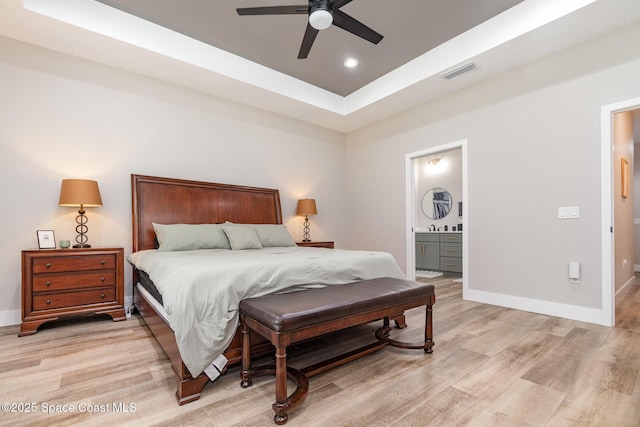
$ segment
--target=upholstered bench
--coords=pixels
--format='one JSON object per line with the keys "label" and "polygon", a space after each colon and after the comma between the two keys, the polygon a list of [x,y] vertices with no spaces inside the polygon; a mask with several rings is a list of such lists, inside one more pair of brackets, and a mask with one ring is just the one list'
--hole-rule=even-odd
{"label": "upholstered bench", "polygon": [[[432,306],[435,302],[434,285],[401,279],[389,278],[378,278],[341,285],[336,285],[290,293],[270,295],[243,300],[240,304],[240,315],[243,338],[243,352],[241,378],[241,387],[251,386],[252,377],[271,374],[276,376],[276,401],[273,405],[275,424],[285,424],[288,418],[288,411],[296,407],[308,392],[308,378],[328,369],[348,362],[380,349],[388,344],[403,348],[423,349],[427,353],[431,353],[433,345],[432,326]],[[353,326],[369,323],[383,318],[383,326],[375,332],[376,342],[298,371],[286,365],[286,348],[291,344]],[[424,342],[413,344],[396,341],[390,338],[390,319],[401,318],[406,310],[426,305]],[[251,369],[250,329],[267,338],[276,348],[276,365]],[[291,395],[287,396],[287,377],[296,383],[296,389]]]}

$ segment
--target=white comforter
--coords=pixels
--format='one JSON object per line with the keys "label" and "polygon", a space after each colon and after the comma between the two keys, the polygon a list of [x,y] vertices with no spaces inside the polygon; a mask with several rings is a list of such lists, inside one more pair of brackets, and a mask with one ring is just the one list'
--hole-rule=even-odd
{"label": "white comforter", "polygon": [[147,273],[160,293],[184,363],[195,378],[230,344],[239,322],[238,309],[241,299],[282,291],[299,285],[314,286],[327,286],[380,277],[405,277],[394,259],[389,253],[301,247],[280,247],[255,250],[202,250],[171,252],[144,250],[129,255],[128,260],[137,268]]}

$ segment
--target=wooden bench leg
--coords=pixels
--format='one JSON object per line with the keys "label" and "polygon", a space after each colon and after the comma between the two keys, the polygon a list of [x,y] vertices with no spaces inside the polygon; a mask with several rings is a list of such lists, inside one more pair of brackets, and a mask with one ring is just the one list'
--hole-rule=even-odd
{"label": "wooden bench leg", "polygon": [[[288,337],[286,334],[283,340],[275,339],[276,342],[272,342],[276,348],[276,365],[258,367],[254,370],[251,366],[250,341],[250,327],[247,325],[245,316],[241,314],[241,330],[243,343],[241,379],[241,387],[246,388],[252,385],[252,378],[264,375],[275,375],[276,379],[276,401],[272,406],[275,413],[274,418],[274,422],[279,425],[285,424],[288,419],[288,411],[295,408],[307,395],[309,387],[308,379],[305,374],[298,370],[288,367],[286,362]],[[289,377],[296,385],[296,390],[289,396],[287,396],[287,380]]]}
{"label": "wooden bench leg", "polygon": [[430,303],[426,305],[425,322],[425,347],[424,349],[425,353],[433,353],[433,329],[432,324],[433,320],[432,311],[432,305],[435,301],[435,296],[432,296]]}
{"label": "wooden bench leg", "polygon": [[391,330],[389,318],[387,317],[383,319],[383,326],[377,329],[375,332],[377,339],[396,347],[408,349],[424,349],[425,353],[432,353],[433,349],[432,348],[434,344],[433,340],[432,317],[432,306],[435,301],[435,295],[432,295],[429,301],[426,305],[425,314],[425,324],[424,343],[408,343],[390,339],[390,332]]}
{"label": "wooden bench leg", "polygon": [[249,327],[245,323],[244,316],[241,315],[241,329],[243,346],[242,347],[242,360],[241,381],[241,387],[246,388],[252,385],[251,375],[252,377],[251,363],[250,346],[251,348],[250,337],[250,331]]}
{"label": "wooden bench leg", "polygon": [[287,399],[287,377],[286,354],[286,347],[278,346],[276,349],[276,402],[272,405],[275,412],[274,420],[276,424],[281,425],[286,423],[288,419],[287,410],[289,406]]}

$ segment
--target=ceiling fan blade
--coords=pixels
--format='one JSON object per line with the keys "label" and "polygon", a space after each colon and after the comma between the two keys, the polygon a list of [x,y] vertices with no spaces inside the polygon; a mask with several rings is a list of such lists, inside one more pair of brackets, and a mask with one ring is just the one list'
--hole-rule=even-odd
{"label": "ceiling fan blade", "polygon": [[298,56],[298,59],[303,59],[307,58],[312,46],[319,31],[311,26],[312,25],[308,24],[303,38]]}
{"label": "ceiling fan blade", "polygon": [[236,10],[239,15],[272,15],[295,14],[308,14],[309,9],[309,5],[299,5],[297,6],[282,6],[260,7],[238,8]]}
{"label": "ceiling fan blade", "polygon": [[331,3],[334,9],[338,9],[343,6],[351,2],[353,0],[334,0],[336,1],[332,1]]}
{"label": "ceiling fan blade", "polygon": [[341,28],[374,44],[378,44],[383,38],[383,36],[354,18],[339,10],[334,9],[333,14],[334,17],[333,24]]}

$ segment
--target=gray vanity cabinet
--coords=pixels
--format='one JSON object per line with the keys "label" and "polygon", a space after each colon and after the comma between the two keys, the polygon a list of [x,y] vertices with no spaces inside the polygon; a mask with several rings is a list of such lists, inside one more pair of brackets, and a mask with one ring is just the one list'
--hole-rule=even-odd
{"label": "gray vanity cabinet", "polygon": [[443,271],[461,273],[462,271],[462,233],[440,233],[440,265],[439,269]]}
{"label": "gray vanity cabinet", "polygon": [[432,232],[428,233],[416,233],[415,237],[416,269],[421,270],[433,270],[458,273],[462,273],[462,233],[443,233]]}
{"label": "gray vanity cabinet", "polygon": [[416,268],[420,270],[440,270],[440,252],[439,233],[416,233],[415,239],[416,249]]}

